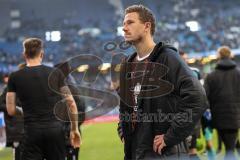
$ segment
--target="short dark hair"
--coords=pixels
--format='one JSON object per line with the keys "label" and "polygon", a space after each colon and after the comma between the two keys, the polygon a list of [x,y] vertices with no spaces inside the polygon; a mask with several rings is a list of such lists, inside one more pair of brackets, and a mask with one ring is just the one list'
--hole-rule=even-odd
{"label": "short dark hair", "polygon": [[4,73],[2,76],[3,78],[8,77],[9,77],[9,73]]}
{"label": "short dark hair", "polygon": [[140,21],[144,23],[146,22],[150,22],[151,24],[151,35],[154,35],[155,31],[155,25],[156,21],[155,23],[156,20],[154,15],[150,9],[142,5],[134,5],[127,7],[125,10],[125,15],[129,13],[135,12],[138,13]]}
{"label": "short dark hair", "polygon": [[41,39],[37,38],[29,38],[25,40],[24,39],[23,45],[24,49],[24,53],[26,56],[26,57],[31,59],[34,58],[39,55],[41,51],[43,48],[43,41]]}
{"label": "short dark hair", "polygon": [[231,58],[232,57],[232,53],[230,48],[227,46],[221,46],[220,49],[219,47],[217,51],[220,59]]}

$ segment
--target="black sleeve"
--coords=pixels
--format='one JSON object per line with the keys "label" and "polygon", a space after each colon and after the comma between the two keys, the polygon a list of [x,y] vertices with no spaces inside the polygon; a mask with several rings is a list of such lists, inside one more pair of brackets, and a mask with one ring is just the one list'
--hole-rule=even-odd
{"label": "black sleeve", "polygon": [[207,108],[210,109],[210,103],[209,102],[211,101],[210,97],[211,97],[210,93],[211,95],[210,90],[210,75],[207,75],[204,81],[204,86],[203,84],[207,97]]}
{"label": "black sleeve", "polygon": [[119,138],[122,140],[123,138],[122,123],[120,121],[118,124],[117,130]]}
{"label": "black sleeve", "polygon": [[[120,139],[122,140],[124,138],[123,133],[123,128],[124,118],[123,113],[124,115],[124,108],[123,110],[124,103],[122,99],[123,98],[120,98],[119,113],[119,120],[118,124],[117,131],[118,134]],[[122,58],[120,70],[119,82],[119,86],[116,90],[117,94],[121,97],[121,92],[123,92],[123,88],[125,87],[121,86],[120,87],[120,83],[124,81],[125,77],[126,67],[127,66],[123,64],[127,62],[127,57],[123,59]],[[122,89],[122,90],[120,89],[121,87]]]}
{"label": "black sleeve", "polygon": [[7,88],[8,88],[8,92],[16,92],[16,87],[14,81],[14,74],[11,74],[9,77]]}
{"label": "black sleeve", "polygon": [[57,69],[58,76],[58,80],[59,88],[60,88],[66,85],[65,82],[65,77],[61,70]]}
{"label": "black sleeve", "polygon": [[[164,137],[164,140],[167,146],[171,146],[179,143],[185,140],[186,137],[190,135],[193,130],[195,126],[202,116],[202,115],[206,108],[206,95],[204,90],[198,79],[193,75],[189,67],[185,64],[177,53],[171,49],[167,49],[167,64],[169,68],[169,72],[168,73],[170,81],[174,86],[174,91],[177,95],[178,99],[176,110],[177,117],[171,123],[171,125]],[[186,113],[190,116],[186,122]]]}
{"label": "black sleeve", "polygon": [[74,101],[76,102],[79,114],[79,120],[78,118],[79,123],[79,127],[85,120],[86,114],[85,111],[86,106],[85,108],[85,102],[83,98],[78,97],[78,98],[79,99]]}
{"label": "black sleeve", "polygon": [[60,93],[60,91],[61,87],[65,86],[65,77],[61,71],[57,68],[54,68],[54,69],[50,74],[48,78],[48,84],[50,89],[54,92]]}
{"label": "black sleeve", "polygon": [[6,112],[6,99],[7,87],[5,88],[4,89],[0,97],[0,111],[2,112]]}
{"label": "black sleeve", "polygon": [[210,95],[210,90],[209,85],[210,87],[209,82],[210,84],[209,75],[207,75],[204,81],[204,88],[206,92],[207,97],[211,96]]}

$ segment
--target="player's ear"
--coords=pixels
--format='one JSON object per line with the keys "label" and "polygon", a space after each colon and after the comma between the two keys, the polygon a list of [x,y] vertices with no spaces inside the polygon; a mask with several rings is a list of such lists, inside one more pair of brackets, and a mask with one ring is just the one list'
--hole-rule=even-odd
{"label": "player's ear", "polygon": [[40,58],[43,58],[44,54],[44,50],[41,50],[40,54]]}
{"label": "player's ear", "polygon": [[145,29],[147,30],[151,30],[151,23],[149,22],[145,22]]}

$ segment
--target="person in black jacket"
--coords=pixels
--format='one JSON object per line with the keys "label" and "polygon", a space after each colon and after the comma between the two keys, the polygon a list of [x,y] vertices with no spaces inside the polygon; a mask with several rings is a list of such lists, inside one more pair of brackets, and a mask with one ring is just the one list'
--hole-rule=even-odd
{"label": "person in black jacket", "polygon": [[218,133],[222,140],[225,146],[227,153],[227,157],[232,155],[236,145],[238,133],[238,130],[240,126],[240,98],[239,100],[240,94],[240,87],[239,83],[240,75],[240,71],[237,67],[236,63],[231,59],[232,56],[230,48],[226,46],[218,48],[218,55],[219,59],[213,72],[207,75],[204,85],[207,95],[209,102],[212,115],[212,123],[213,127],[217,129]]}
{"label": "person in black jacket", "polygon": [[[6,85],[0,97],[0,111],[4,112],[4,118],[6,125],[6,135],[7,139],[6,144],[7,147],[12,147],[14,151],[13,153],[14,153],[15,160],[20,160],[21,158],[22,140],[24,133],[24,125],[23,118],[18,116],[18,117],[8,115],[7,113],[6,102],[7,87]],[[8,81],[8,75],[4,75],[4,82],[7,86]],[[17,105],[20,106],[21,106],[21,104],[19,100],[17,100]],[[21,69],[21,67],[18,68]]]}
{"label": "person in black jacket", "polygon": [[188,159],[187,148],[185,141],[186,137],[190,135],[205,110],[206,104],[206,95],[203,88],[188,66],[184,63],[176,49],[170,45],[165,44],[161,42],[157,44],[153,41],[153,37],[155,29],[155,19],[153,14],[149,9],[142,5],[134,5],[129,7],[125,11],[125,15],[123,23],[123,28],[125,41],[131,44],[135,47],[136,51],[121,64],[120,77],[120,114],[119,133],[124,143],[125,160],[154,159]]}

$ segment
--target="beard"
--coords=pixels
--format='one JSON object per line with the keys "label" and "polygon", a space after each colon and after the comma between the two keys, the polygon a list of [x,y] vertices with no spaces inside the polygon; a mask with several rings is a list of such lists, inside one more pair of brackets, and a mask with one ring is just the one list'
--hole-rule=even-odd
{"label": "beard", "polygon": [[139,35],[135,38],[130,40],[125,40],[126,42],[132,45],[134,45],[142,41],[142,39],[143,39],[141,35]]}

